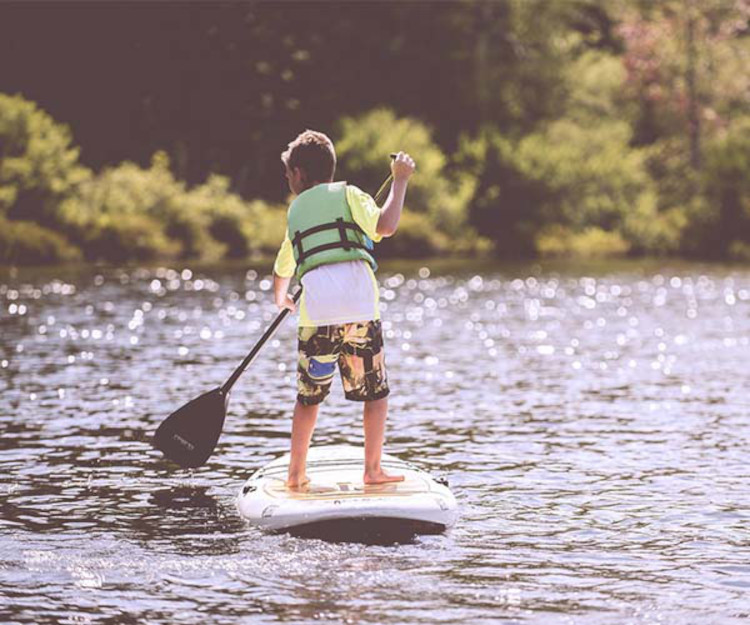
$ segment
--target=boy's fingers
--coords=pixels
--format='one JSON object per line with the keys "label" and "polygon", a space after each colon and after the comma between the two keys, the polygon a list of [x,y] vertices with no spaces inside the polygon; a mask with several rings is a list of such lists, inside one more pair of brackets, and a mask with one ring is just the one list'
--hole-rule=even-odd
{"label": "boy's fingers", "polygon": [[400,159],[401,161],[412,169],[416,168],[415,167],[415,162],[413,158],[408,154],[406,153],[402,153],[402,158]]}
{"label": "boy's fingers", "polygon": [[[403,151],[399,151],[398,153],[391,153],[392,163],[392,171],[395,176],[397,171],[410,176],[415,171],[416,167],[414,159],[407,153]],[[408,172],[404,170],[408,167]]]}
{"label": "boy's fingers", "polygon": [[277,303],[277,307],[281,310],[288,309],[292,313],[296,312],[296,304],[288,295],[287,299],[280,303]]}

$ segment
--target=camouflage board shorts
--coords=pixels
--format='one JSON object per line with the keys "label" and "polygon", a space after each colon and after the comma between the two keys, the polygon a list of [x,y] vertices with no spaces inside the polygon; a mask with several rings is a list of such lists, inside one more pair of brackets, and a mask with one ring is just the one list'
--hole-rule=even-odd
{"label": "camouflage board shorts", "polygon": [[298,332],[298,399],[302,404],[309,405],[320,403],[328,395],[337,365],[339,367],[346,399],[357,401],[371,401],[386,397],[389,393],[384,356],[381,321],[369,321],[313,327],[299,327]]}

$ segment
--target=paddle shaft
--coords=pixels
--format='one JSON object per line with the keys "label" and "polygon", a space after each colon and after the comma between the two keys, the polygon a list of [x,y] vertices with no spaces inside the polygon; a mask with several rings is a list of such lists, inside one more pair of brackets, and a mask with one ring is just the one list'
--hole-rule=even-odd
{"label": "paddle shaft", "polygon": [[[221,387],[222,394],[227,395],[241,375],[254,360],[262,347],[276,332],[290,311],[287,307],[280,312],[276,318],[267,329],[243,361]],[[302,288],[299,288],[293,296],[293,301],[297,304],[302,292]]]}

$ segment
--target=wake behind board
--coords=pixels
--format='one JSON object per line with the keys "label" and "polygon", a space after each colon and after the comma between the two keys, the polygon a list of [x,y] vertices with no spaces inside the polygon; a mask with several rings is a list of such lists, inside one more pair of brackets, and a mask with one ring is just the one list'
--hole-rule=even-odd
{"label": "wake behind board", "polygon": [[356,540],[391,536],[397,537],[426,533],[439,533],[454,524],[457,516],[457,504],[448,487],[413,465],[386,454],[382,457],[382,466],[387,472],[406,476],[403,482],[365,486],[363,479],[364,452],[362,448],[348,446],[313,447],[308,452],[307,474],[311,482],[302,489],[288,489],[285,484],[290,454],[282,456],[251,475],[241,490],[238,499],[238,507],[241,515],[255,525],[270,531],[284,531],[300,536],[311,536],[340,540]]}

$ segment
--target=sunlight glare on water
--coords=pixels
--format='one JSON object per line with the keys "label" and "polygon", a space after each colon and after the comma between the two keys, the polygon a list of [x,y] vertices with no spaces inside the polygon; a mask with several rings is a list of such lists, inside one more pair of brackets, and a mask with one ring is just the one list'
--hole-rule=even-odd
{"label": "sunlight glare on water", "polygon": [[[193,472],[175,471],[149,444],[150,435],[165,416],[191,398],[223,382],[276,315],[268,272],[254,269],[216,268],[91,269],[78,271],[30,270],[0,280],[0,495],[0,621],[12,623],[243,623],[247,622],[438,623],[729,623],[750,618],[750,560],[747,373],[750,368],[750,269],[686,264],[655,267],[625,263],[610,267],[422,265],[380,272],[382,312],[391,388],[387,451],[448,479],[461,507],[459,523],[449,533],[391,546],[334,543],[263,534],[240,519],[233,500],[249,473],[287,450],[296,365],[294,325],[288,322],[235,387],[221,443],[206,466]],[[336,384],[319,417],[314,444],[362,444],[360,405],[347,402]]]}

